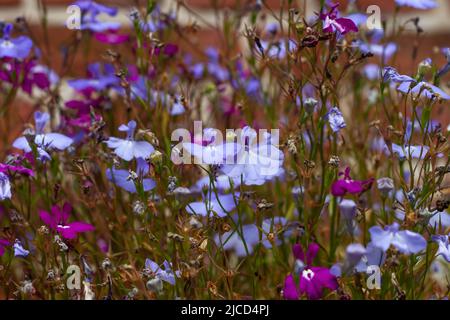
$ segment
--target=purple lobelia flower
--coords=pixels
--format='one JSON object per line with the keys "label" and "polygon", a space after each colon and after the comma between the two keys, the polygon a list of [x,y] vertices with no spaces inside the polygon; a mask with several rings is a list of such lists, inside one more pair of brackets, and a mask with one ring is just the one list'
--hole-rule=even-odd
{"label": "purple lobelia flower", "polygon": [[234,194],[221,195],[217,195],[211,191],[206,194],[204,201],[193,202],[189,203],[186,207],[186,211],[190,214],[205,216],[216,215],[219,217],[224,217],[228,215],[231,211],[235,209],[238,199],[235,199]]}
{"label": "purple lobelia flower", "polygon": [[[34,113],[35,125],[35,130],[34,143],[36,144],[38,153],[41,160],[50,159],[50,157],[46,150],[56,149],[61,151],[64,150],[73,144],[73,139],[62,134],[58,133],[45,133],[44,131],[45,127],[50,119],[50,115],[47,113],[43,113],[38,111]],[[16,139],[13,143],[13,147],[20,149],[28,153],[32,151],[32,149],[26,137],[23,136]]]}
{"label": "purple lobelia flower", "polygon": [[210,185],[213,183],[217,190],[224,191],[232,189],[232,185],[235,188],[239,187],[239,186],[241,182],[239,177],[232,178],[225,175],[220,175],[216,177],[214,177],[215,181],[211,181],[210,176],[207,175],[198,180],[195,185],[192,188],[193,191],[200,191],[204,189],[209,189]]}
{"label": "purple lobelia flower", "polygon": [[437,98],[445,100],[450,100],[450,95],[448,94],[438,87],[431,84],[427,82],[422,81],[415,84],[412,88],[410,83],[406,82],[401,83],[398,87],[397,90],[406,94],[409,93],[430,99],[435,99]]}
{"label": "purple lobelia flower", "polygon": [[137,168],[136,172],[134,172],[127,170],[111,168],[106,170],[106,176],[109,181],[111,181],[121,188],[131,193],[137,193],[136,183],[142,184],[143,191],[147,192],[153,189],[156,185],[155,180],[148,178],[142,178],[147,174],[149,170],[149,166],[145,160],[141,158],[136,159],[137,164]]}
{"label": "purple lobelia flower", "polygon": [[348,193],[353,194],[359,194],[370,189],[374,180],[373,178],[366,180],[353,180],[350,176],[350,169],[348,166],[343,174],[341,171],[339,174],[340,175],[344,174],[344,178],[336,181],[332,184],[331,189],[333,196],[343,196]]}
{"label": "purple lobelia flower", "polygon": [[339,132],[342,129],[346,127],[346,123],[342,113],[337,107],[332,107],[326,115],[326,119],[327,119],[332,130],[335,133]]}
{"label": "purple lobelia flower", "polygon": [[420,9],[424,10],[436,8],[437,6],[436,0],[395,0],[396,5],[400,6],[401,7],[405,6],[410,7],[417,9]]}
{"label": "purple lobelia flower", "polygon": [[9,179],[7,175],[1,172],[0,173],[0,201],[2,201],[6,199],[10,199],[12,197],[10,180]]}
{"label": "purple lobelia flower", "polygon": [[389,248],[391,244],[398,249],[401,253],[408,254],[415,254],[425,249],[427,244],[426,240],[419,234],[408,230],[399,230],[400,225],[396,222],[391,225],[386,226],[383,230],[380,226],[374,226],[369,229],[373,245],[381,249],[385,252]]}
{"label": "purple lobelia flower", "polygon": [[0,70],[0,79],[11,84],[15,88],[20,88],[31,96],[33,88],[38,88],[42,90],[48,89],[52,83],[58,79],[54,72],[44,66],[36,64],[36,61],[28,59],[23,61],[19,61],[15,59],[5,58]]}
{"label": "purple lobelia flower", "polygon": [[106,141],[107,147],[114,149],[114,153],[118,156],[126,161],[129,161],[134,158],[141,158],[146,159],[155,151],[152,145],[146,141],[134,141],[134,132],[137,126],[136,122],[133,120],[126,125],[122,124],[119,128],[119,131],[127,132],[127,136],[126,139],[111,137]]}
{"label": "purple lobelia flower", "polygon": [[450,250],[449,235],[434,235],[433,237],[432,235],[432,240],[437,243],[438,243],[438,251],[436,252],[436,256],[441,256],[448,262],[450,262]]}
{"label": "purple lobelia flower", "polygon": [[338,17],[338,12],[337,8],[340,4],[335,4],[331,6],[331,7],[328,13],[322,13],[318,16],[323,22],[323,31],[328,33],[333,32],[338,32],[343,35],[349,32],[358,32],[358,28],[354,22],[350,19],[346,18]]}
{"label": "purple lobelia flower", "polygon": [[129,39],[129,35],[125,34],[120,34],[115,31],[111,31],[109,32],[98,32],[94,34],[95,39],[103,43],[116,45],[114,44],[121,44],[128,41]]}
{"label": "purple lobelia flower", "polygon": [[39,215],[41,219],[47,226],[53,230],[58,232],[63,238],[68,239],[75,239],[79,233],[91,231],[95,229],[92,225],[81,221],[69,222],[67,221],[72,210],[72,206],[66,202],[61,209],[58,205],[53,205],[50,212],[42,210],[39,211]]}
{"label": "purple lobelia flower", "polygon": [[335,276],[330,271],[328,268],[311,266],[312,263],[319,249],[318,245],[312,242],[307,249],[306,256],[300,244],[295,244],[293,247],[293,253],[296,260],[296,272],[299,273],[299,285],[298,288],[292,275],[288,275],[285,279],[285,284],[283,292],[285,299],[295,300],[299,298],[300,295],[305,294],[309,299],[314,300],[320,299],[323,295],[323,289],[327,288],[334,291],[339,287]]}
{"label": "purple lobelia flower", "polygon": [[96,32],[102,32],[108,30],[117,30],[120,26],[120,22],[102,21],[98,20],[98,16],[103,13],[104,13],[110,16],[116,16],[118,11],[117,8],[111,7],[95,2],[91,0],[78,0],[73,4],[80,8],[82,12],[81,30],[90,30]]}
{"label": "purple lobelia flower", "polygon": [[78,79],[70,80],[67,82],[69,86],[78,91],[83,91],[87,90],[100,91],[109,88],[118,86],[120,81],[115,73],[114,66],[110,64],[106,64],[102,65],[99,63],[94,63],[89,65],[88,70],[88,78],[84,79]]}
{"label": "purple lobelia flower", "polygon": [[343,263],[337,263],[331,267],[330,272],[337,277],[341,277],[343,273],[345,275],[353,273],[355,268],[367,252],[363,245],[357,243],[353,243],[348,245],[346,249],[346,254],[345,259]]}
{"label": "purple lobelia flower", "polygon": [[12,244],[6,239],[0,238],[0,257],[4,255],[5,251],[5,247],[9,246]]}
{"label": "purple lobelia flower", "polygon": [[145,267],[146,271],[150,273],[150,275],[154,277],[164,281],[172,285],[175,285],[175,280],[177,276],[178,279],[181,275],[181,271],[178,270],[174,271],[172,269],[172,265],[166,259],[163,263],[163,267],[159,266],[157,263],[152,260],[147,258],[145,262]]}
{"label": "purple lobelia flower", "polygon": [[0,41],[0,58],[8,57],[7,58],[23,59],[27,57],[33,45],[32,41],[28,37],[24,36],[20,36],[16,38],[12,39],[10,36],[13,26],[11,23],[6,23],[3,29],[3,35]]}

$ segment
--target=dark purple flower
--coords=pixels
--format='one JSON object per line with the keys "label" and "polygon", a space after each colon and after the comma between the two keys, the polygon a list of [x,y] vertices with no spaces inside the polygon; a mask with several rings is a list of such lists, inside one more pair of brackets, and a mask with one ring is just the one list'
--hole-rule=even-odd
{"label": "dark purple flower", "polygon": [[319,17],[323,22],[324,20],[323,27],[323,31],[328,33],[337,31],[343,35],[347,33],[352,31],[354,32],[358,32],[358,28],[354,22],[350,19],[346,18],[341,18],[343,17],[338,18],[338,12],[337,8],[340,4],[336,4],[331,7],[329,13],[321,13]]}
{"label": "dark purple flower", "polygon": [[320,299],[323,295],[323,289],[327,288],[331,290],[335,290],[339,287],[335,276],[330,271],[328,268],[311,266],[312,263],[319,250],[319,246],[315,243],[311,243],[307,249],[306,256],[300,244],[295,244],[293,247],[293,253],[296,260],[296,271],[299,275],[299,284],[298,289],[292,275],[288,275],[285,280],[284,295],[285,299],[298,299],[302,294],[306,294],[308,299],[315,300]]}
{"label": "dark purple flower", "polygon": [[342,171],[339,175],[344,174],[344,178],[334,182],[331,187],[331,191],[334,196],[343,196],[348,193],[353,194],[359,194],[371,188],[371,186],[374,180],[373,178],[366,180],[354,180],[349,176],[350,170],[348,166],[343,174]]}
{"label": "dark purple flower", "polygon": [[43,210],[39,210],[39,215],[42,221],[53,230],[58,232],[63,238],[68,239],[72,239],[76,238],[78,233],[92,231],[96,228],[90,224],[83,222],[77,221],[68,223],[67,221],[72,210],[72,206],[66,202],[61,209],[58,205],[54,205],[51,209],[51,213]]}

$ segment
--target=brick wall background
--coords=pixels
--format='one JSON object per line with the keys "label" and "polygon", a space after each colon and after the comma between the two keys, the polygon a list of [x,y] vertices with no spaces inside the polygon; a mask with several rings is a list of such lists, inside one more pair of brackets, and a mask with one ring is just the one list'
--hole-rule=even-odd
{"label": "brick wall background", "polygon": [[[47,60],[56,71],[61,71],[63,64],[61,52],[67,42],[74,36],[74,32],[63,27],[68,15],[65,10],[74,0],[0,0],[0,21],[12,21],[19,16],[25,17],[31,28],[37,41],[44,43],[44,55]],[[400,71],[410,74],[414,72],[418,62],[427,57],[431,57],[440,64],[445,62],[438,50],[439,47],[450,46],[450,0],[439,0],[439,9],[422,11],[424,10],[402,9],[396,23],[401,23],[415,17],[420,17],[420,24],[424,31],[418,43],[414,31],[406,33],[400,41],[400,48],[396,66]],[[231,10],[244,10],[255,3],[255,0],[163,0],[159,1],[163,11],[179,6],[181,1],[198,14],[193,14],[188,10],[181,8],[179,12],[179,20],[187,26],[195,21],[199,28],[191,40],[195,43],[195,49],[199,51],[210,45],[220,46],[220,38],[217,31],[212,27],[218,24],[217,18]],[[90,50],[88,55],[78,54],[71,71],[72,75],[83,75],[86,71],[82,66],[99,58],[105,51],[105,45],[98,44],[98,51],[95,45]],[[25,99],[16,105],[10,121],[16,123],[11,134],[15,136],[20,133],[32,110],[29,106],[30,102]],[[129,25],[129,8],[133,6],[145,5],[146,0],[97,0],[109,5],[119,6],[119,15],[113,19],[123,22],[124,27]],[[367,6],[374,4],[380,7],[383,20],[389,20],[394,10],[394,0],[357,0],[356,4],[359,10],[366,11]],[[304,1],[307,1],[307,15],[312,16],[318,8],[319,0],[292,0],[290,7],[303,8]],[[282,6],[287,9],[288,0],[263,0],[264,7],[278,12]],[[244,30],[235,30],[237,50],[246,50],[244,38],[238,35]],[[44,7],[47,13],[48,34],[44,34],[41,22],[41,13]],[[450,118],[447,105],[440,115],[444,123],[449,123]],[[341,8],[346,8],[348,0],[334,0],[341,4]],[[417,61],[412,61],[413,48],[417,47]],[[450,81],[447,75],[446,82]]]}

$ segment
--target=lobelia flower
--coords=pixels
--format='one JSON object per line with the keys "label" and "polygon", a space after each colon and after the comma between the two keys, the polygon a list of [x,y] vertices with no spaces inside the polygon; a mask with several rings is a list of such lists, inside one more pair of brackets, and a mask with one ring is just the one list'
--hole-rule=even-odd
{"label": "lobelia flower", "polygon": [[344,178],[336,181],[332,184],[331,189],[331,193],[335,196],[343,196],[348,193],[353,194],[359,194],[366,191],[370,189],[374,180],[373,178],[366,180],[353,180],[350,176],[350,169],[348,166],[343,174],[341,171],[339,174],[340,175],[344,174]]}
{"label": "lobelia flower", "polygon": [[447,61],[447,62],[439,71],[437,75],[439,77],[441,77],[448,73],[450,70],[450,48],[444,48],[443,50],[442,48],[442,53],[443,53]]}
{"label": "lobelia flower", "polygon": [[6,199],[10,199],[12,196],[11,189],[11,185],[9,179],[7,175],[1,172],[0,173],[0,201],[2,201]]}
{"label": "lobelia flower", "polygon": [[110,137],[106,142],[109,148],[114,149],[114,153],[118,156],[126,161],[129,161],[134,158],[141,158],[146,159],[155,151],[152,145],[146,141],[134,141],[134,132],[137,126],[136,122],[133,120],[126,125],[122,124],[119,128],[119,131],[127,132],[127,136],[126,139],[122,139],[113,137]]}
{"label": "lobelia flower", "polygon": [[293,253],[296,260],[296,273],[299,273],[299,285],[298,288],[293,277],[291,274],[286,277],[283,293],[285,299],[295,300],[299,298],[300,295],[305,294],[307,295],[308,299],[315,300],[320,299],[323,295],[323,289],[327,288],[334,291],[339,287],[335,276],[330,271],[328,268],[320,267],[312,267],[311,265],[319,249],[318,245],[311,242],[306,253],[306,257],[300,244],[295,244],[293,247]]}
{"label": "lobelia flower", "polygon": [[186,211],[190,214],[205,216],[208,216],[216,214],[219,217],[224,217],[236,207],[236,203],[238,199],[235,200],[234,194],[221,195],[217,195],[211,191],[206,194],[204,201],[193,202],[189,203],[186,207]]}
{"label": "lobelia flower", "polygon": [[58,78],[54,72],[44,66],[36,64],[36,61],[28,59],[23,61],[19,61],[15,59],[5,58],[0,70],[0,79],[11,84],[15,88],[20,88],[31,96],[33,88],[38,88],[42,90],[48,89],[50,85],[57,82]]}
{"label": "lobelia flower", "polygon": [[243,225],[239,230],[239,232],[236,230],[228,231],[222,234],[215,234],[215,242],[220,249],[227,250],[233,250],[237,257],[244,257],[253,253],[254,247],[259,241],[259,231],[256,225],[252,224]]}
{"label": "lobelia flower", "polygon": [[396,5],[400,6],[400,7],[404,6],[411,7],[416,9],[420,9],[424,10],[436,8],[437,6],[436,0],[395,0]]}
{"label": "lobelia flower", "polygon": [[384,178],[379,178],[377,181],[377,186],[378,190],[383,194],[381,195],[387,196],[390,192],[394,190],[394,180],[388,177],[382,177]]}
{"label": "lobelia flower", "polygon": [[398,249],[401,253],[408,254],[415,254],[425,249],[427,244],[426,240],[419,234],[408,230],[399,231],[399,224],[395,222],[391,225],[387,225],[383,230],[380,226],[374,226],[369,229],[373,245],[381,249],[385,252],[387,251],[391,244]]}
{"label": "lobelia flower", "polygon": [[434,235],[433,237],[432,235],[432,240],[437,243],[438,243],[438,251],[436,252],[436,256],[441,256],[448,262],[450,262],[450,250],[449,235]]}
{"label": "lobelia flower", "polygon": [[332,107],[326,115],[326,119],[327,119],[332,130],[335,133],[339,132],[342,129],[346,127],[346,125],[345,120],[341,111],[336,107]]}
{"label": "lobelia flower", "polygon": [[53,230],[58,232],[63,238],[68,239],[75,239],[79,233],[91,231],[95,229],[93,225],[81,221],[67,222],[67,221],[72,210],[72,206],[66,202],[61,209],[57,204],[51,207],[51,213],[43,210],[39,210],[39,214],[40,218],[47,226]]}
{"label": "lobelia flower", "polygon": [[32,41],[28,37],[24,36],[20,36],[16,38],[12,39],[10,35],[13,28],[13,25],[9,23],[6,23],[3,29],[3,35],[0,41],[0,58],[5,58],[3,57],[19,59],[21,60],[27,57],[33,45]]}
{"label": "lobelia flower", "polygon": [[14,256],[17,257],[26,257],[28,256],[30,252],[24,248],[23,247],[20,241],[21,240],[16,239],[14,244],[13,246],[14,252]]}
{"label": "lobelia flower", "polygon": [[91,0],[79,0],[72,4],[77,6],[81,9],[82,13],[81,26],[80,25],[81,30],[90,30],[96,32],[100,32],[108,30],[117,30],[120,26],[120,22],[103,21],[99,21],[97,17],[102,13],[104,13],[112,17],[117,15],[117,8],[111,7],[95,2]]}
{"label": "lobelia flower", "polygon": [[344,263],[337,263],[331,267],[330,272],[337,277],[341,277],[343,273],[345,275],[353,273],[356,266],[361,260],[367,252],[365,247],[358,243],[353,243],[348,245],[346,249],[346,254],[345,258]]}
{"label": "lobelia flower", "polygon": [[283,168],[284,154],[276,145],[277,136],[273,136],[267,132],[257,141],[257,134],[255,130],[247,126],[242,129],[241,133],[237,138],[240,143],[234,164],[224,164],[221,168],[222,172],[228,176],[235,178],[241,177],[245,185],[261,185],[268,181],[283,174]]}
{"label": "lobelia flower", "polygon": [[[43,113],[38,111],[34,113],[35,125],[35,130],[34,143],[36,144],[38,153],[41,160],[46,160],[50,159],[50,157],[46,150],[50,150],[55,149],[62,151],[66,149],[73,144],[73,139],[59,133],[45,133],[44,130],[46,125],[50,119],[50,115],[47,113]],[[23,136],[16,139],[13,143],[13,147],[23,150],[27,153],[32,152],[32,149],[26,137]]]}
{"label": "lobelia flower", "polygon": [[240,145],[233,143],[223,143],[219,140],[216,141],[218,133],[215,129],[205,128],[203,132],[201,144],[188,142],[182,144],[184,150],[196,158],[203,164],[222,164],[226,163],[229,159],[235,156],[240,149]]}
{"label": "lobelia flower", "polygon": [[[225,175],[220,175],[214,178],[216,179],[213,182],[216,189],[220,191],[224,191],[232,189],[232,185],[235,188],[239,187],[241,182],[239,177],[232,178]],[[206,189],[210,188],[211,182],[210,176],[208,175],[199,179],[196,183],[192,188],[193,191],[200,191],[206,188]]]}
{"label": "lobelia flower", "polygon": [[125,34],[120,34],[115,31],[111,31],[109,32],[98,32],[94,34],[95,39],[103,43],[116,45],[114,44],[121,44],[128,41],[129,39],[129,35]]}
{"label": "lobelia flower", "polygon": [[369,273],[368,267],[371,266],[377,266],[381,267],[384,263],[386,259],[386,255],[384,251],[381,249],[377,247],[371,242],[369,242],[365,250],[365,253],[355,267],[355,272],[360,272]]}
{"label": "lobelia flower", "polygon": [[335,4],[331,6],[329,13],[322,13],[318,16],[323,22],[323,31],[329,33],[338,31],[340,34],[344,35],[349,32],[358,32],[358,28],[354,22],[350,19],[346,18],[341,18],[343,17],[338,18],[338,12],[337,8],[340,4]]}
{"label": "lobelia flower", "polygon": [[146,192],[152,190],[156,185],[155,180],[148,178],[141,178],[146,175],[147,175],[149,170],[149,166],[145,160],[141,158],[136,159],[137,164],[136,177],[134,178],[131,176],[134,174],[127,170],[111,168],[106,170],[106,175],[107,179],[115,184],[121,188],[131,193],[137,193],[135,180],[138,180],[142,185],[143,190]]}
{"label": "lobelia flower", "polygon": [[11,245],[11,244],[8,240],[0,238],[0,257],[4,255],[5,251],[5,249],[6,247]]}
{"label": "lobelia flower", "polygon": [[175,277],[179,278],[181,275],[181,271],[177,270],[174,272],[172,269],[171,263],[169,263],[166,259],[163,263],[164,269],[155,262],[147,258],[145,262],[145,268],[148,269],[152,273],[154,277],[164,281],[172,285],[175,285]]}
{"label": "lobelia flower", "polygon": [[88,66],[88,78],[82,79],[68,80],[67,82],[69,86],[78,91],[86,91],[84,90],[99,91],[104,90],[108,88],[113,88],[119,85],[120,80],[115,73],[114,66],[110,64],[93,63]]}

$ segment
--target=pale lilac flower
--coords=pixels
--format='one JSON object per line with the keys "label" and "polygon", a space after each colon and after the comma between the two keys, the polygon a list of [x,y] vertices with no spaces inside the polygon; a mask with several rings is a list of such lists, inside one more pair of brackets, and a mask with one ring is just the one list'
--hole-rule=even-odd
{"label": "pale lilac flower", "polygon": [[355,218],[356,216],[357,210],[356,212],[357,207],[355,201],[354,201],[350,199],[344,199],[339,203],[339,207],[341,215],[347,220],[351,220]]}
{"label": "pale lilac flower", "polygon": [[[213,181],[214,185],[217,189],[217,190],[224,191],[229,190],[233,187],[235,188],[239,187],[241,182],[240,177],[230,177],[226,175],[220,175],[214,178],[216,179]],[[210,176],[208,175],[207,175],[198,180],[193,188],[193,190],[201,191],[202,190],[206,188],[209,189],[211,184]]]}
{"label": "pale lilac flower", "polygon": [[0,173],[0,201],[2,201],[6,199],[10,199],[12,196],[11,189],[11,185],[9,179],[7,175],[1,172]]}
{"label": "pale lilac flower", "polygon": [[408,254],[415,254],[425,249],[427,244],[426,240],[419,234],[408,230],[399,231],[399,224],[395,222],[391,225],[386,226],[383,230],[380,226],[374,226],[369,229],[371,235],[372,243],[377,247],[381,249],[385,252],[389,248],[391,244],[398,249],[401,253]]}
{"label": "pale lilac flower", "polygon": [[[50,119],[50,115],[47,113],[43,113],[38,111],[34,113],[35,123],[35,132],[34,143],[36,144],[39,155],[41,160],[50,159],[50,157],[46,150],[50,150],[55,149],[62,151],[66,149],[73,144],[73,139],[62,134],[58,133],[45,133],[44,131],[45,127]],[[23,150],[27,153],[32,152],[32,149],[28,142],[27,138],[23,136],[16,139],[13,143],[13,147]]]}
{"label": "pale lilac flower", "polygon": [[26,257],[28,256],[30,252],[23,247],[20,241],[21,240],[16,239],[16,240],[13,246],[14,252],[14,256],[17,257]]}
{"label": "pale lilac flower", "polygon": [[337,107],[332,107],[328,113],[327,113],[326,117],[333,132],[336,133],[340,131],[342,129],[346,127],[346,123],[342,113]]}
{"label": "pale lilac flower", "polygon": [[437,76],[440,77],[444,76],[446,74],[450,71],[450,48],[444,48],[443,50],[442,48],[442,53],[443,53],[447,61],[447,62],[439,71]]}
{"label": "pale lilac flower", "polygon": [[241,140],[235,164],[224,164],[221,169],[226,175],[235,178],[241,177],[245,185],[261,185],[270,180],[281,175],[283,172],[282,166],[284,158],[284,154],[275,144],[273,137],[267,133],[257,141],[257,135],[255,130],[249,127],[242,128],[242,135],[237,138]]}
{"label": "pale lilac flower", "polygon": [[367,273],[368,271],[368,267],[371,266],[377,266],[381,267],[384,263],[386,259],[386,255],[384,251],[381,249],[377,247],[371,242],[367,245],[365,252],[366,251],[364,255],[361,258],[355,267],[355,271],[358,272],[362,272]]}
{"label": "pale lilac flower", "polygon": [[122,25],[118,22],[106,21],[102,21],[98,20],[98,16],[102,13],[104,13],[110,16],[117,16],[118,9],[113,7],[109,7],[105,5],[95,2],[91,0],[78,0],[73,4],[79,6],[82,12],[81,30],[90,30],[96,32],[100,32],[108,30],[116,30]]}
{"label": "pale lilac flower", "polygon": [[235,230],[226,232],[222,234],[217,234],[215,237],[215,243],[224,250],[233,250],[237,257],[244,257],[253,253],[254,247],[259,241],[259,231],[256,225],[252,224],[246,224],[248,225],[243,225],[239,232]]}
{"label": "pale lilac flower", "polygon": [[386,196],[393,190],[394,190],[394,180],[388,177],[382,177],[384,178],[379,178],[377,181],[377,187],[380,192],[385,196]]}
{"label": "pale lilac flower", "polygon": [[438,250],[436,254],[436,256],[441,256],[448,262],[450,262],[450,250],[449,235],[434,235],[431,239],[439,245]]}
{"label": "pale lilac flower", "polygon": [[175,280],[181,276],[181,271],[177,270],[174,272],[172,269],[172,264],[170,263],[166,260],[163,262],[163,267],[160,266],[155,262],[150,259],[147,258],[145,262],[145,268],[149,270],[155,278],[157,278],[166,282],[172,285],[175,285]]}
{"label": "pale lilac flower", "polygon": [[232,194],[222,195],[217,195],[213,192],[209,192],[205,197],[204,201],[193,202],[189,203],[186,207],[186,211],[190,214],[194,214],[203,216],[207,217],[208,216],[217,214],[218,217],[224,217],[236,207],[236,203],[238,200]]}
{"label": "pale lilac flower", "polygon": [[367,252],[365,247],[358,243],[353,243],[348,245],[346,249],[346,254],[344,262],[333,265],[330,271],[335,277],[341,277],[343,273],[344,275],[353,273],[354,269],[364,256]]}
{"label": "pale lilac flower", "polygon": [[134,132],[137,126],[136,122],[133,120],[126,125],[122,124],[119,128],[119,132],[120,131],[128,133],[126,139],[123,139],[114,137],[110,137],[106,142],[109,148],[114,149],[114,153],[118,156],[126,161],[130,161],[134,158],[141,158],[146,159],[155,151],[152,145],[146,141],[134,141]]}
{"label": "pale lilac flower", "polygon": [[437,7],[437,5],[436,0],[395,0],[395,3],[399,6],[403,6],[412,7],[412,8],[425,10],[429,9],[433,9]]}
{"label": "pale lilac flower", "polygon": [[0,58],[8,57],[7,58],[23,59],[27,57],[33,45],[32,41],[28,37],[22,36],[12,39],[10,35],[13,28],[13,24],[7,23],[4,27],[3,32],[3,36],[0,40]]}

